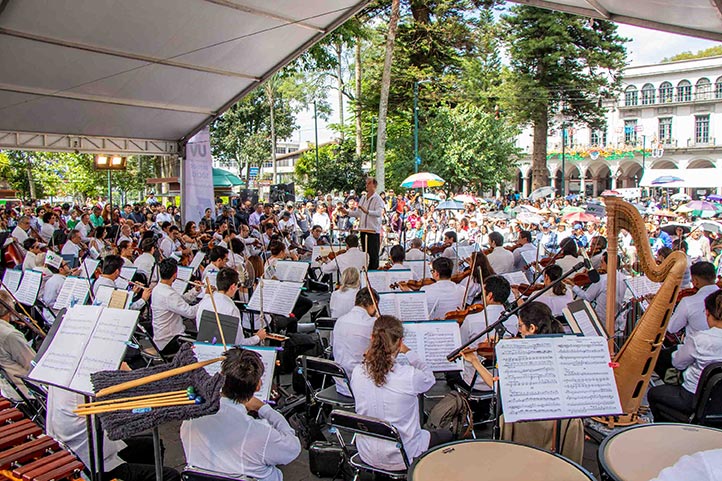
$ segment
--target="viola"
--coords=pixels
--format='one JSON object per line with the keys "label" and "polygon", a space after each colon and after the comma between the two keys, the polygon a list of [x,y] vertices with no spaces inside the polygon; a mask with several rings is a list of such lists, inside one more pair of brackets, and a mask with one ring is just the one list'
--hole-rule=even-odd
{"label": "viola", "polygon": [[473,304],[464,309],[456,310],[447,312],[445,316],[445,320],[456,320],[460,326],[468,315],[473,314],[484,311],[484,306],[481,302],[477,304]]}
{"label": "viola", "polygon": [[449,243],[443,242],[445,243],[433,245],[427,248],[428,253],[432,255],[438,255],[442,253],[446,248],[451,246],[451,244]]}
{"label": "viola", "polygon": [[517,249],[523,246],[522,245],[520,242],[517,242],[516,244],[510,245],[504,247],[505,249],[510,251],[513,252]]}
{"label": "viola", "polygon": [[17,242],[13,237],[11,242],[6,248],[3,257],[3,261],[6,268],[12,268],[18,266],[22,266],[24,260],[24,256]]}
{"label": "viola", "polygon": [[390,288],[393,289],[399,288],[403,290],[419,291],[423,287],[435,283],[435,279],[431,278],[423,278],[425,279],[417,280],[401,281],[390,285]]}

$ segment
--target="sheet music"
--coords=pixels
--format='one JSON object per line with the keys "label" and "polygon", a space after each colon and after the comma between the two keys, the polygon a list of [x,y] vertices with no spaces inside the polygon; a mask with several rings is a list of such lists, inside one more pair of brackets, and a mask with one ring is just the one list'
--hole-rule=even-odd
{"label": "sheet music", "polygon": [[496,351],[498,362],[502,401],[505,417],[508,422],[548,419],[584,417],[595,415],[611,415],[621,413],[621,406],[610,360],[606,339],[599,337],[561,336],[503,340],[497,344]]}
{"label": "sheet music", "polygon": [[287,316],[292,312],[301,290],[302,283],[300,283],[270,279],[264,279],[254,291],[252,297],[247,305],[247,309],[260,312],[261,308],[260,298],[263,294],[263,308],[264,313],[277,314]]}
{"label": "sheet music", "polygon": [[418,279],[431,276],[431,263],[426,260],[426,268],[424,273],[424,260],[408,260],[404,262],[404,265],[410,268],[414,273]]}
{"label": "sheet music", "polygon": [[100,306],[76,306],[68,310],[45,352],[28,374],[30,378],[40,382],[47,382],[89,394],[93,393],[90,374],[102,370],[114,370],[119,368],[126,349],[126,343],[130,338],[135,328],[139,313],[138,311],[104,308]]}
{"label": "sheet music", "polygon": [[105,307],[108,307],[112,295],[115,289],[109,286],[101,285],[103,286],[98,286],[97,290],[95,294],[95,304]]}
{"label": "sheet music", "polygon": [[189,281],[193,273],[193,268],[189,266],[178,266],[177,269],[177,279],[179,279],[183,281]]}
{"label": "sheet music", "polygon": [[14,295],[16,295],[18,288],[20,284],[23,273],[21,270],[10,269],[6,269],[3,278],[3,283],[10,292]]}
{"label": "sheet music", "polygon": [[85,278],[92,277],[95,271],[100,263],[101,260],[89,258],[91,257],[86,257],[83,262],[80,268],[79,277],[83,277]]}
{"label": "sheet music", "polygon": [[[274,372],[277,353],[277,349],[272,347],[254,346],[243,346],[243,348],[257,352],[260,356],[265,369],[261,379],[261,389],[253,395],[266,403],[269,399],[272,386]],[[194,352],[199,362],[216,358],[223,355],[224,349],[222,345],[215,344],[200,343],[196,342],[194,345]],[[208,374],[212,376],[221,371],[222,362],[217,362],[204,367]]]}
{"label": "sheet music", "polygon": [[181,280],[182,279],[178,279],[174,280],[171,286],[175,291],[182,295],[185,293],[187,285],[187,281]]}
{"label": "sheet music", "polygon": [[19,286],[14,294],[18,302],[27,306],[32,306],[35,304],[42,280],[42,273],[32,270],[28,270],[23,273],[21,281]]}
{"label": "sheet music", "polygon": [[456,246],[458,258],[462,260],[468,259],[472,254],[474,252],[478,251],[478,246],[477,244]]}
{"label": "sheet music", "polygon": [[[661,283],[652,282],[646,275],[640,275],[642,276],[629,277],[625,278],[624,281],[631,293],[633,297],[638,299],[651,294],[655,294],[661,288]],[[649,304],[647,300],[642,301],[643,309],[647,309]]]}
{"label": "sheet music", "polygon": [[[191,274],[195,272],[201,264],[205,257],[205,253],[201,251],[197,251],[195,255],[191,262],[189,267],[191,268]],[[179,268],[181,267],[180,265]]]}
{"label": "sheet music", "polygon": [[463,369],[462,358],[450,363],[446,358],[447,354],[461,346],[461,337],[459,325],[455,320],[451,321],[438,321],[404,322],[404,342],[411,350],[416,351],[428,366],[434,371],[459,371]]}
{"label": "sheet music", "polygon": [[287,261],[283,260],[276,263],[275,272],[275,276],[277,279],[282,281],[303,282],[310,265],[310,262],[298,261]]}
{"label": "sheet music", "polygon": [[79,277],[68,276],[65,280],[54,305],[53,308],[57,310],[68,307],[71,307],[71,304],[84,304],[87,300],[90,290],[90,285],[87,279]]}
{"label": "sheet music", "polygon": [[429,311],[426,292],[387,292],[379,294],[379,310],[382,315],[391,315],[396,317],[403,321],[425,321],[429,319]]}
{"label": "sheet music", "polygon": [[519,271],[514,272],[502,274],[500,275],[508,280],[511,285],[528,284],[528,280],[523,272]]}
{"label": "sheet music", "polygon": [[[571,326],[577,325],[581,334],[585,336],[601,336],[606,338],[606,332],[598,319],[594,310],[588,301],[580,299],[568,304],[563,313],[565,317]],[[572,319],[568,319],[571,315]]]}
{"label": "sheet music", "polygon": [[121,268],[120,275],[115,281],[116,287],[120,289],[127,289],[129,285],[129,281],[131,281],[137,270],[137,268],[132,266],[125,266]]}
{"label": "sheet music", "polygon": [[521,256],[524,261],[526,265],[530,265],[537,261],[537,251],[535,250],[527,250],[521,252]]}

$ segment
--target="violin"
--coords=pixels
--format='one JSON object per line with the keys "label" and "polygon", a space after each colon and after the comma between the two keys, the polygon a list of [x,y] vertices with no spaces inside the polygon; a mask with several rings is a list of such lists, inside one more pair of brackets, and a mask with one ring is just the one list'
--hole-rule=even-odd
{"label": "violin", "polygon": [[316,258],[316,262],[320,262],[326,260],[333,260],[338,256],[347,252],[347,249],[341,249],[339,250],[330,252],[327,256],[320,256]]}
{"label": "violin", "polygon": [[22,266],[24,260],[24,256],[18,242],[14,238],[10,237],[13,241],[7,246],[3,255],[3,262],[6,268],[12,268],[18,266]]}
{"label": "violin", "polygon": [[423,287],[432,284],[436,282],[436,280],[432,278],[423,278],[425,279],[417,280],[401,281],[396,283],[392,283],[390,286],[391,289],[399,288],[403,290],[419,291]]}
{"label": "violin", "polygon": [[477,304],[473,304],[464,309],[456,310],[447,312],[445,316],[445,320],[456,320],[460,326],[468,315],[478,313],[484,311],[484,304],[480,303]]}
{"label": "violin", "polygon": [[458,284],[469,276],[472,270],[468,268],[464,270],[456,273],[451,276],[450,280]]}
{"label": "violin", "polygon": [[515,244],[503,247],[505,248],[505,249],[510,251],[513,252],[517,249],[523,246],[522,245],[520,242],[515,243]]}
{"label": "violin", "polygon": [[515,288],[525,295],[528,295],[547,287],[543,284],[535,284],[531,286],[527,284],[519,284],[517,285],[513,285],[510,287]]}

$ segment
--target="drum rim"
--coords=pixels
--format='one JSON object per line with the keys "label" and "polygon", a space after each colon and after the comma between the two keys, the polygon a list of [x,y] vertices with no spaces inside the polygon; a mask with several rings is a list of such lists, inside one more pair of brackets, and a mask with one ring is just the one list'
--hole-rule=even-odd
{"label": "drum rim", "polygon": [[650,423],[646,424],[640,424],[626,427],[617,432],[606,436],[599,446],[597,453],[597,458],[600,469],[600,476],[602,472],[614,481],[620,481],[620,479],[616,472],[611,470],[606,461],[604,454],[607,445],[611,440],[611,439],[628,431],[641,428],[674,426],[679,427],[695,428],[716,431],[722,434],[722,429],[699,425],[683,423]]}
{"label": "drum rim", "polygon": [[579,464],[557,453],[554,453],[540,448],[506,440],[482,439],[468,439],[466,440],[459,440],[437,446],[432,449],[428,450],[415,459],[407,471],[407,477],[409,480],[413,478],[414,471],[420,461],[428,455],[438,450],[447,448],[458,444],[481,443],[500,443],[520,446],[541,452],[548,455],[554,456],[578,469],[581,472],[591,481],[597,480],[591,472]]}

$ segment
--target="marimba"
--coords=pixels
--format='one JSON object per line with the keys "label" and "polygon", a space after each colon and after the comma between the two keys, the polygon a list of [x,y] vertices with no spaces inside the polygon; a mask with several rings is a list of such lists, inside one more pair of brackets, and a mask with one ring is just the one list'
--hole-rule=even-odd
{"label": "marimba", "polygon": [[85,465],[71,453],[61,447],[59,442],[44,434],[42,429],[29,419],[25,418],[22,412],[12,407],[12,403],[0,397],[0,481],[81,481],[80,475]]}

